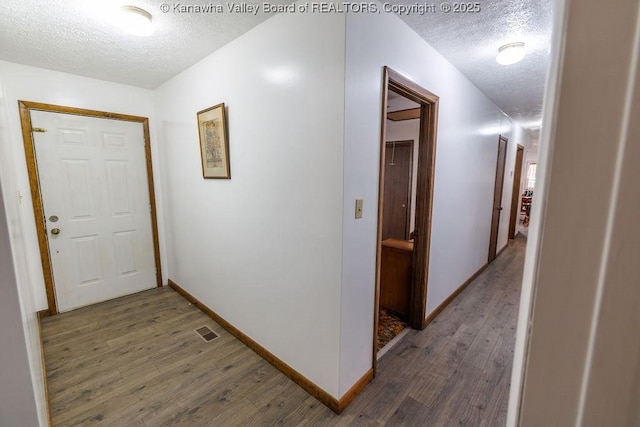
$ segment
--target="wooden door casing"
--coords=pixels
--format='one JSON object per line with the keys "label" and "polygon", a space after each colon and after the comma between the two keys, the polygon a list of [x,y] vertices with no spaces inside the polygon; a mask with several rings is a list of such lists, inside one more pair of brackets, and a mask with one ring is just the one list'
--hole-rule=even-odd
{"label": "wooden door casing", "polygon": [[382,254],[382,228],[384,217],[384,179],[387,141],[386,132],[388,95],[390,90],[420,105],[419,131],[416,161],[417,166],[416,179],[415,217],[412,268],[411,292],[408,322],[411,327],[421,330],[427,326],[426,312],[429,269],[429,260],[435,167],[439,97],[387,66],[384,66],[382,79],[380,151],[378,202],[377,242],[375,281],[374,324],[372,346],[372,366],[375,374],[377,367],[377,344],[378,310],[380,299],[381,264]]}

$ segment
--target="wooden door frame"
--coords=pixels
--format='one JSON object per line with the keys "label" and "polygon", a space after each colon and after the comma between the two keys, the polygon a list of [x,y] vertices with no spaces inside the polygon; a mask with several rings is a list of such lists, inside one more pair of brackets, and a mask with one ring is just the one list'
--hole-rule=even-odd
{"label": "wooden door frame", "polygon": [[[494,192],[492,204],[492,210],[490,230],[490,237],[487,262],[490,263],[496,258],[499,251],[497,247],[499,235],[500,220],[502,209],[502,204],[504,189],[504,175],[506,171],[506,160],[508,152],[508,138],[503,135],[499,135],[494,186]],[[499,210],[501,212],[497,214],[495,241],[496,239],[495,250],[496,254],[492,253],[493,239],[493,220],[495,213],[497,201],[499,201]],[[502,140],[505,144],[505,151],[502,163],[502,175],[499,174],[500,166],[500,153]],[[499,179],[501,183],[501,190],[499,193],[497,190]]]}
{"label": "wooden door frame", "polygon": [[426,328],[426,306],[431,228],[435,166],[437,126],[439,97],[389,67],[383,67],[379,177],[378,202],[378,223],[376,245],[375,299],[373,341],[373,369],[375,374],[377,366],[377,345],[378,311],[380,295],[380,273],[382,250],[382,229],[384,186],[384,174],[386,139],[387,101],[389,90],[392,90],[419,104],[421,109],[420,122],[420,132],[418,140],[418,168],[417,173],[415,227],[416,235],[414,241],[413,266],[409,323],[413,327],[420,330]]}
{"label": "wooden door frame", "polygon": [[[525,147],[519,144],[517,144],[516,158],[514,170],[514,175],[512,196],[509,231],[509,238],[512,239],[516,237],[516,228],[518,213],[518,208],[520,205],[520,188],[521,184],[524,159],[524,151]],[[518,162],[518,156],[521,156],[519,165]]]}
{"label": "wooden door frame", "polygon": [[96,118],[100,118],[133,122],[142,124],[145,143],[145,153],[147,180],[151,209],[150,215],[151,219],[156,275],[156,283],[158,287],[162,287],[162,279],[154,184],[153,179],[149,125],[149,119],[144,117],[77,108],[20,100],[18,102],[25,153],[37,234],[48,305],[48,315],[58,314],[54,281],[48,242],[48,238],[38,172],[30,111],[39,111],[75,115]]}
{"label": "wooden door frame", "polygon": [[409,172],[409,183],[408,187],[409,199],[407,203],[406,217],[405,236],[405,240],[409,237],[411,230],[411,216],[412,202],[413,180],[413,155],[415,147],[415,140],[400,140],[398,141],[386,141],[386,145],[394,143],[398,146],[407,145],[410,147],[410,152],[409,161],[410,165]]}

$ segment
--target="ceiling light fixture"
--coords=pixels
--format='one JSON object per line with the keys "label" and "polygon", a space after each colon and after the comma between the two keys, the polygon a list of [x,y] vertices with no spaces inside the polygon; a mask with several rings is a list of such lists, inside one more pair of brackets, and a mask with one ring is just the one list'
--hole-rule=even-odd
{"label": "ceiling light fixture", "polygon": [[148,36],[153,33],[152,15],[145,10],[134,6],[121,6],[120,23],[124,30],[132,34],[140,36]]}
{"label": "ceiling light fixture", "polygon": [[514,64],[520,61],[524,58],[525,54],[525,44],[522,42],[513,42],[502,46],[498,49],[498,53],[496,57],[496,61],[500,64],[505,65],[509,65]]}

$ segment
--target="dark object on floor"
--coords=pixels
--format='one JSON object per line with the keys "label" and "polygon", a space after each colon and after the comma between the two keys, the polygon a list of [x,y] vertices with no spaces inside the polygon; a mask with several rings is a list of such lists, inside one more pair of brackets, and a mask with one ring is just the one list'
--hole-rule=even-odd
{"label": "dark object on floor", "polygon": [[380,309],[379,313],[378,334],[378,350],[382,349],[382,348],[407,327],[407,325],[400,317],[400,316],[391,311],[381,308]]}

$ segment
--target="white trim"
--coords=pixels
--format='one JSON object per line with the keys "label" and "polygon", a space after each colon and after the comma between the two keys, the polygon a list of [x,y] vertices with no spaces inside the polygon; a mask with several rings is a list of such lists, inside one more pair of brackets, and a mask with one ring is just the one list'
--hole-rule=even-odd
{"label": "white trim", "polygon": [[380,360],[380,358],[395,346],[404,336],[408,334],[411,329],[412,331],[412,329],[408,327],[403,330],[395,337],[390,341],[381,349],[378,352],[376,356],[377,360]]}
{"label": "white trim", "polygon": [[555,134],[557,119],[557,109],[565,50],[565,35],[568,18],[568,3],[564,0],[555,0],[553,32],[551,47],[551,63],[545,87],[545,96],[543,106],[543,118],[540,136],[540,148],[537,161],[537,174],[535,200],[531,208],[521,295],[517,325],[517,329],[506,426],[514,426],[519,425],[525,379],[525,374],[528,361],[531,325],[540,256],[540,245],[544,228],[543,216],[546,209],[549,179],[554,151],[554,142],[551,137]]}
{"label": "white trim", "polygon": [[633,106],[634,89],[637,75],[640,46],[640,10],[639,8],[633,47],[631,51],[632,58],[628,76],[627,89],[625,100],[617,153],[608,215],[601,259],[594,305],[589,334],[587,352],[581,385],[576,422],[576,426],[583,426],[586,401],[595,348],[604,292],[606,287],[606,279],[611,248],[611,242],[613,233],[624,161],[625,151],[628,141],[629,128],[631,124],[631,113]]}

